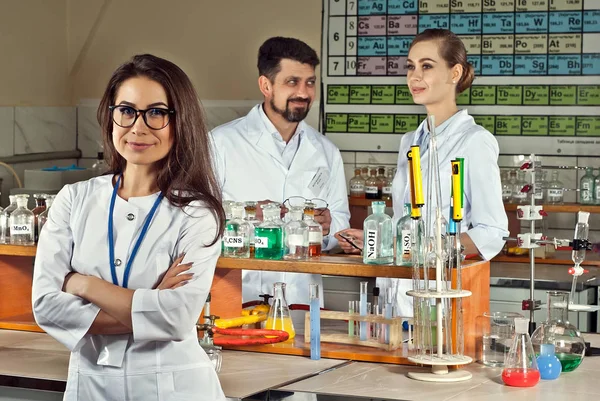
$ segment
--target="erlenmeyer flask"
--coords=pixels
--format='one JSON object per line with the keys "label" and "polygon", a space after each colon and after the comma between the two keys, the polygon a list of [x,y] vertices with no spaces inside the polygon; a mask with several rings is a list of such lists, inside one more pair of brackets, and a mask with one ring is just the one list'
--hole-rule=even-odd
{"label": "erlenmeyer flask", "polygon": [[289,335],[289,341],[295,337],[295,332],[288,305],[285,296],[285,290],[286,284],[282,282],[276,282],[274,285],[274,292],[273,303],[269,312],[265,327],[267,329],[286,331]]}
{"label": "erlenmeyer flask", "polygon": [[515,335],[508,355],[505,361],[505,367],[502,373],[502,379],[505,384],[509,386],[520,387],[533,387],[540,381],[540,373],[537,367],[536,358],[528,331],[529,319],[525,318],[515,318]]}
{"label": "erlenmeyer flask", "polygon": [[562,372],[570,372],[576,369],[581,363],[583,359],[585,351],[585,343],[581,334],[577,328],[568,322],[568,317],[569,293],[561,291],[548,291],[548,310],[547,321],[540,325],[532,335],[532,341],[534,349],[539,354],[542,344],[551,344],[555,346],[556,357],[560,360],[562,367]]}

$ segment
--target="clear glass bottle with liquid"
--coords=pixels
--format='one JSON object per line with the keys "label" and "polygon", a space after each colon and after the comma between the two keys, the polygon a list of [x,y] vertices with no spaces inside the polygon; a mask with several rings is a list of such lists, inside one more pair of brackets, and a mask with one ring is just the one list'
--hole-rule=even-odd
{"label": "clear glass bottle with liquid", "polygon": [[539,352],[542,344],[554,344],[556,356],[561,363],[563,372],[570,372],[576,369],[581,363],[584,357],[585,351],[585,343],[580,331],[568,321],[569,292],[559,291],[547,291],[547,306],[548,304],[547,320],[536,329],[532,336],[532,341],[535,352]]}
{"label": "clear glass bottle with liquid", "polygon": [[46,208],[43,212],[39,214],[38,219],[38,233],[41,234],[42,230],[48,219],[48,215],[55,198],[55,195],[47,195],[46,200]]}
{"label": "clear glass bottle with liquid", "polygon": [[93,176],[100,176],[104,174],[108,171],[108,166],[104,159],[104,153],[102,152],[98,152],[97,155],[97,159],[95,163],[93,164],[91,168]]}
{"label": "clear glass bottle with liquid", "polygon": [[365,179],[361,175],[361,169],[357,167],[354,171],[355,175],[350,181],[350,196],[353,198],[365,198]]}
{"label": "clear glass bottle with liquid", "polygon": [[244,209],[244,203],[237,202],[230,206],[231,212],[231,218],[227,221],[224,233],[223,234],[223,257],[240,258],[250,258],[250,236],[254,231],[254,227],[249,223],[243,219]]}
{"label": "clear glass bottle with liquid", "polygon": [[10,203],[0,214],[0,244],[10,244],[10,227],[9,220],[10,216],[17,208],[16,198],[14,194],[9,196]]}
{"label": "clear glass bottle with liquid", "polygon": [[510,182],[513,180],[512,171],[503,171],[501,175],[502,191],[502,198],[504,203],[508,203],[512,202],[512,196],[513,192],[514,182]]}
{"label": "clear glass bottle with liquid", "polygon": [[557,170],[552,171],[552,176],[551,180],[548,184],[546,192],[546,202],[550,204],[562,204],[564,200],[564,185],[559,179],[559,171]]}
{"label": "clear glass bottle with liquid", "polygon": [[308,227],[309,244],[308,253],[308,257],[317,257],[321,255],[322,249],[323,234],[322,227],[319,223],[314,220],[315,204],[311,202],[306,202],[304,206],[304,221]]}
{"label": "clear glass bottle with liquid", "polygon": [[250,238],[249,242],[250,246],[250,251],[251,255],[254,255],[255,249],[255,244],[254,237],[255,233],[254,229],[260,224],[260,220],[256,219],[256,210],[258,203],[255,201],[247,201],[244,208],[245,210],[245,215],[244,219],[247,223],[251,224],[253,228],[250,234]]}
{"label": "clear glass bottle with liquid", "polygon": [[392,169],[388,169],[386,173],[385,182],[383,186],[382,187],[382,194],[381,196],[382,200],[392,200],[392,187],[394,175],[393,176],[393,171]]}
{"label": "clear glass bottle with liquid", "polygon": [[379,191],[380,183],[379,179],[377,177],[377,169],[370,169],[370,177],[366,180],[365,185],[365,195],[366,199],[379,199],[380,197]]}
{"label": "clear glass bottle with liquid", "polygon": [[512,197],[513,195],[513,203],[521,204],[525,204],[529,201],[528,197],[528,193],[522,191],[527,184],[525,180],[525,172],[520,170],[516,171],[516,179],[513,188]]}
{"label": "clear glass bottle with liquid", "polygon": [[364,234],[363,262],[366,264],[386,264],[393,263],[393,230],[391,217],[384,213],[386,205],[384,201],[374,201],[372,204],[373,213],[365,219],[363,226]]}
{"label": "clear glass bottle with liquid", "polygon": [[304,207],[291,207],[289,211],[289,221],[283,226],[283,235],[284,253],[283,258],[287,260],[304,260],[308,258],[309,236],[308,225],[302,220],[304,212]]}
{"label": "clear glass bottle with liquid", "polygon": [[580,183],[580,188],[579,203],[584,204],[594,204],[594,183],[595,179],[593,175],[593,169],[590,167],[586,167],[585,175],[581,178]]}
{"label": "clear glass bottle with liquid", "polygon": [[361,169],[361,177],[365,179],[365,182],[370,176],[369,171],[370,171],[368,166],[363,166]]}
{"label": "clear glass bottle with liquid", "polygon": [[412,266],[412,257],[411,253],[412,241],[412,230],[411,207],[411,203],[407,203],[404,205],[403,216],[397,221],[396,234],[396,255],[395,264],[399,266]]}
{"label": "clear glass bottle with liquid", "polygon": [[259,226],[255,228],[255,259],[281,260],[283,256],[283,221],[280,219],[281,209],[280,205],[273,203],[261,205],[263,212],[263,221]]}
{"label": "clear glass bottle with liquid", "polygon": [[27,209],[27,205],[29,198],[29,194],[20,194],[16,196],[17,208],[11,214],[9,218],[10,236],[10,245],[35,245],[34,237],[35,233],[34,226],[34,215],[31,210]]}
{"label": "clear glass bottle with liquid", "polygon": [[294,325],[291,318],[288,304],[285,295],[286,284],[282,282],[276,282],[274,285],[274,293],[272,305],[269,311],[265,325],[266,329],[286,331],[289,335],[288,341],[294,339],[295,335]]}
{"label": "clear glass bottle with liquid", "polygon": [[516,387],[533,387],[539,382],[540,376],[531,339],[528,333],[529,319],[525,318],[515,318],[515,333],[509,353],[505,361],[505,367],[502,373],[502,380],[506,385]]}
{"label": "clear glass bottle with liquid", "polygon": [[33,197],[36,203],[36,207],[32,211],[34,215],[34,239],[36,243],[39,237],[38,222],[38,217],[42,212],[46,210],[46,202],[47,194],[34,194]]}

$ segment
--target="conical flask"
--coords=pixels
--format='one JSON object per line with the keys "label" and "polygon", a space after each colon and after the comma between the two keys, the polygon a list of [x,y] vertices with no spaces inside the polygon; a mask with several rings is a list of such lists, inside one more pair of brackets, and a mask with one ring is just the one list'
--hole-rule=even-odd
{"label": "conical flask", "polygon": [[295,336],[295,332],[288,305],[285,296],[285,290],[286,284],[282,282],[276,282],[274,285],[274,292],[273,303],[270,309],[265,326],[266,329],[279,330],[285,331],[290,335],[288,340],[292,340]]}
{"label": "conical flask", "polygon": [[537,367],[536,357],[528,331],[529,319],[525,318],[515,318],[515,335],[508,355],[505,361],[505,367],[502,373],[502,379],[505,384],[509,386],[520,387],[533,387],[540,381],[540,373]]}
{"label": "conical flask", "polygon": [[548,302],[547,300],[548,311],[547,320],[538,327],[532,336],[532,341],[535,352],[539,353],[542,344],[554,344],[556,357],[560,360],[562,367],[562,372],[570,372],[576,369],[581,363],[583,359],[585,351],[585,342],[579,330],[568,321],[568,317],[569,293],[562,291],[547,291]]}

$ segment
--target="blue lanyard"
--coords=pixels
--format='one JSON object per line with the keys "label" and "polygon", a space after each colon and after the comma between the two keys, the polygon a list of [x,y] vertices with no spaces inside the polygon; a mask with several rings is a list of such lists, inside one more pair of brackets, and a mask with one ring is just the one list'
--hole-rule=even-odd
{"label": "blue lanyard", "polygon": [[[127,262],[123,277],[123,288],[128,288],[128,281],[132,265],[141,244],[147,232],[153,217],[164,195],[161,193],[158,197],[146,218],[140,234],[135,244],[129,259]],[[122,176],[119,176],[114,187],[111,199],[109,211],[108,228],[109,257],[110,259],[111,273],[113,284],[119,285],[116,271],[115,258],[113,224],[113,218],[115,202],[118,190]]]}

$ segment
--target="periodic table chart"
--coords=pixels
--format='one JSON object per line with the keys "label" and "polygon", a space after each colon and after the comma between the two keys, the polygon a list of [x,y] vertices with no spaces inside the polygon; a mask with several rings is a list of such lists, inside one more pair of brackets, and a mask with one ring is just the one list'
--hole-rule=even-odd
{"label": "periodic table chart", "polygon": [[323,96],[323,131],[343,150],[398,151],[401,134],[414,130],[425,117],[425,108],[414,104],[406,83],[406,62],[410,43],[417,33],[429,28],[444,28],[452,30],[464,43],[476,74],[474,85],[456,98],[460,108],[467,108],[476,121],[495,135],[504,154],[514,154],[534,152],[551,155],[600,155],[600,0],[323,0],[322,68]]}

